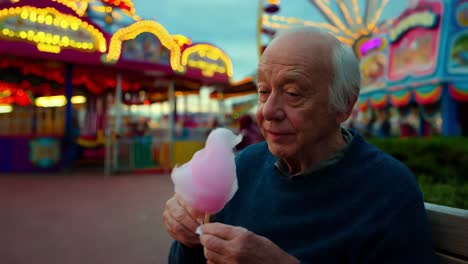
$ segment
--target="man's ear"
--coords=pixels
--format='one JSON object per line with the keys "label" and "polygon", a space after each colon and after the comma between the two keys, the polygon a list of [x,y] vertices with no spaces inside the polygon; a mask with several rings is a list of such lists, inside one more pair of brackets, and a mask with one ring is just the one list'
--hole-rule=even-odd
{"label": "man's ear", "polygon": [[336,123],[339,124],[340,124],[346,121],[349,117],[351,112],[347,112],[349,111],[345,112],[337,112],[336,115]]}
{"label": "man's ear", "polygon": [[349,102],[348,106],[345,112],[338,112],[336,116],[336,122],[340,124],[347,120],[350,116],[351,115],[356,102],[357,102],[358,96],[359,95],[354,95]]}

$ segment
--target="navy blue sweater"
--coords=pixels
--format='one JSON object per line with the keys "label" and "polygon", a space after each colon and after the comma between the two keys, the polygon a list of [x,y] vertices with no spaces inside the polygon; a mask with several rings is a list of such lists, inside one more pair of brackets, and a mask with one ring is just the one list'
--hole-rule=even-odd
{"label": "navy blue sweater", "polygon": [[[289,178],[280,173],[274,164],[278,160],[269,151],[266,143],[255,144],[240,152],[236,160],[239,189],[235,196],[216,217],[216,221],[235,226],[241,226],[257,234],[268,238],[284,250],[305,263],[435,263],[431,242],[431,238],[421,193],[414,176],[403,164],[368,143],[356,132],[342,159],[335,164],[303,176]],[[206,263],[202,248],[190,249],[174,241],[169,256],[169,263]]]}

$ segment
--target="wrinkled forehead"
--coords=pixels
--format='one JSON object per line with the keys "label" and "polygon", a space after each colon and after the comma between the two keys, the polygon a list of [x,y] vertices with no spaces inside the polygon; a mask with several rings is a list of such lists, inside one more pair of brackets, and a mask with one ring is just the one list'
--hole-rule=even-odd
{"label": "wrinkled forehead", "polygon": [[328,67],[327,63],[331,65],[332,51],[335,46],[334,40],[317,33],[305,32],[296,33],[284,35],[272,41],[265,50],[259,61],[259,67],[263,67],[276,63],[292,65],[294,64],[299,67],[312,68],[312,69],[319,68]]}
{"label": "wrinkled forehead", "polygon": [[293,48],[288,49],[284,48],[277,49],[274,47],[263,54],[258,66],[258,81],[277,82],[297,81],[319,83],[330,82],[333,75],[333,71],[331,57],[325,53],[318,50],[312,50]]}
{"label": "wrinkled forehead", "polygon": [[320,54],[323,56],[328,56],[332,49],[337,43],[337,39],[330,35],[322,32],[314,31],[302,31],[294,32],[294,31],[290,33],[280,34],[279,37],[274,38],[264,51],[264,54],[268,54],[271,52],[276,53],[280,52],[310,54]]}
{"label": "wrinkled forehead", "polygon": [[307,70],[305,66],[300,64],[296,65],[289,65],[268,63],[264,63],[259,65],[257,75],[258,81],[271,84],[276,83],[304,82],[308,82],[312,81],[315,75],[310,71]]}

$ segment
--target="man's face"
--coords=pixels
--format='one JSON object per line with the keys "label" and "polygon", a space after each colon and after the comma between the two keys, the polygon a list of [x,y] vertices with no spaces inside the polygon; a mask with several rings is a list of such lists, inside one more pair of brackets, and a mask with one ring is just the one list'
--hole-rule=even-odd
{"label": "man's face", "polygon": [[322,50],[318,48],[315,52],[310,50],[305,51],[292,40],[285,43],[280,41],[267,49],[263,55],[258,67],[258,92],[259,96],[257,116],[257,121],[273,155],[286,160],[297,160],[307,157],[314,145],[327,136],[337,127],[336,116],[329,108],[328,92],[331,79],[331,62],[325,48]]}

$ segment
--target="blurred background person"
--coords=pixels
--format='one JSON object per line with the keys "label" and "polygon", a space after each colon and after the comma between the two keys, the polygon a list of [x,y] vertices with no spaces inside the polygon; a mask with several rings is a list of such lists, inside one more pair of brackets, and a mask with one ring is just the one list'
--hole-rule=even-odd
{"label": "blurred background person", "polygon": [[234,148],[239,151],[252,144],[254,144],[260,142],[264,140],[263,136],[260,131],[257,124],[256,123],[253,118],[249,115],[243,115],[238,119],[239,130],[238,132],[243,135],[242,141]]}

